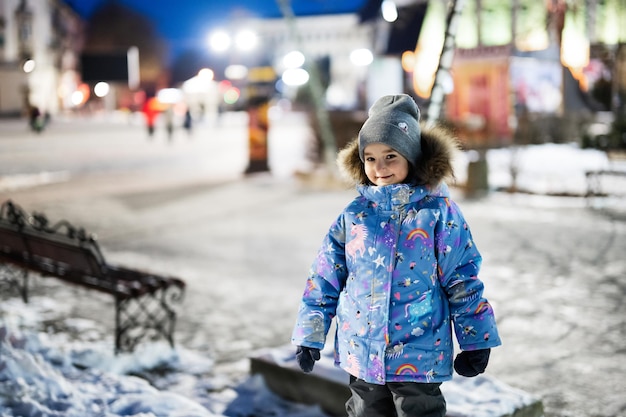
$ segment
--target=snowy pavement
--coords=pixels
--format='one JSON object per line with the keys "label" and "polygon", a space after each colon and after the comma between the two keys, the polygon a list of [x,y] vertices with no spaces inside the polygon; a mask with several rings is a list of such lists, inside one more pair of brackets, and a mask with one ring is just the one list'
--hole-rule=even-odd
{"label": "snowy pavement", "polygon": [[[622,300],[626,291],[626,224],[588,210],[580,200],[532,196],[495,194],[480,200],[459,200],[484,257],[482,276],[497,316],[504,346],[494,349],[488,374],[516,388],[541,397],[548,416],[625,416],[626,368],[626,307]],[[216,360],[213,371],[227,379],[240,380],[248,373],[247,358],[256,349],[281,346],[288,342],[306,270],[325,228],[352,193],[344,190],[311,190],[263,176],[215,188],[159,207],[143,208],[140,213],[130,213],[117,201],[76,201],[65,207],[58,201],[53,206],[57,214],[66,210],[97,234],[110,261],[173,274],[186,278],[188,291],[175,336],[180,346]],[[108,299],[91,300],[98,297],[50,280],[35,283],[35,294],[73,302],[64,304],[68,317],[78,317],[98,323],[102,336],[110,337],[113,310]],[[113,212],[120,223],[118,230],[88,222],[78,212]],[[93,337],[93,333],[72,332],[73,323],[54,324],[78,338]],[[143,226],[132,225],[137,215],[141,215]]]}
{"label": "snowy pavement", "polygon": [[[166,388],[202,404],[217,416],[236,404],[238,382],[248,381],[238,389],[263,397],[272,396],[259,386],[258,380],[248,380],[249,356],[259,349],[284,346],[288,342],[307,270],[326,229],[355,192],[337,187],[311,187],[294,179],[261,174],[220,185],[155,191],[153,197],[139,202],[133,195],[115,194],[68,200],[34,200],[26,209],[44,210],[52,218],[66,218],[96,234],[109,261],[184,277],[189,287],[175,335],[182,354],[210,359],[210,366],[196,372],[179,372],[169,377],[147,372],[157,387]],[[504,345],[493,350],[487,375],[543,399],[546,417],[626,417],[626,304],[622,301],[626,292],[626,223],[588,208],[583,198],[494,193],[480,199],[467,199],[456,189],[458,201],[472,229],[475,240],[484,257],[482,273],[487,295],[494,307]],[[74,343],[111,345],[112,300],[50,280],[37,280],[33,284],[33,304],[46,311],[47,317],[33,325],[41,331],[47,331],[52,339],[67,338],[62,347]],[[308,408],[283,410],[281,415],[320,415]],[[16,311],[18,299],[3,300],[0,311]],[[551,160],[558,164],[558,150]]]}

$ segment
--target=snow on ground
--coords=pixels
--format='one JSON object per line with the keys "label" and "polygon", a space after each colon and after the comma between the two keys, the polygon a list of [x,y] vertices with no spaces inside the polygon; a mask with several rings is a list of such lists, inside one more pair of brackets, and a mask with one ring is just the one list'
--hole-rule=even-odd
{"label": "snow on ground", "polygon": [[[3,299],[0,305],[0,417],[52,416],[81,417],[90,415],[108,417],[125,416],[144,417],[267,416],[320,417],[325,415],[319,408],[286,402],[270,392],[260,377],[251,376],[235,382],[221,374],[211,358],[180,346],[172,351],[167,345],[155,344],[140,346],[133,355],[112,356],[110,335],[103,334],[96,323],[86,319],[66,318],[62,325],[55,324],[66,307],[63,302],[39,295],[26,305],[17,298]],[[582,151],[571,145],[543,145],[519,150],[514,157],[508,149],[490,151],[487,156],[490,166],[490,183],[494,188],[509,186],[508,172],[512,159],[520,166],[519,188],[529,192],[585,194],[586,188],[584,171],[588,169],[624,168],[608,160],[604,154],[596,151]],[[59,328],[74,330],[74,338],[64,331],[55,331]],[[459,164],[467,163],[471,154],[460,160]],[[248,367],[247,361],[243,360],[238,364],[242,368]]]}
{"label": "snow on ground", "polygon": [[[585,172],[593,170],[610,169],[620,169],[626,171],[626,161],[610,161],[605,152],[591,149],[581,150],[576,144],[556,144],[549,143],[540,145],[494,149],[488,151],[486,157],[489,169],[489,185],[491,189],[505,189],[511,185],[512,178],[511,173],[512,167],[518,171],[517,180],[517,190],[538,194],[561,195],[573,195],[584,196],[587,191]],[[462,153],[458,159],[456,170],[459,182],[464,183],[466,179],[466,166],[469,161],[475,161],[478,157],[478,153],[473,151]]]}
{"label": "snow on ground", "polygon": [[[97,416],[107,417],[122,416],[147,417],[204,417],[217,416],[276,415],[306,417],[325,416],[317,407],[305,406],[284,401],[268,391],[260,377],[251,377],[235,387],[227,387],[224,379],[212,373],[213,361],[180,346],[173,351],[167,344],[157,343],[139,346],[133,354],[112,355],[111,339],[102,339],[97,335],[96,324],[87,320],[74,320],[67,324],[80,331],[82,341],[70,340],[65,333],[38,332],[33,329],[43,322],[55,320],[62,305],[46,297],[39,297],[26,306],[17,299],[5,300],[0,307],[0,417],[74,417]],[[90,332],[99,340],[89,342]]]}
{"label": "snow on ground", "polygon": [[[89,342],[69,340],[65,333],[36,332],[33,327],[43,321],[55,320],[55,312],[64,308],[45,296],[25,305],[14,299],[4,302],[0,308],[0,417],[76,417],[95,416],[174,417],[263,416],[320,417],[327,416],[316,406],[308,406],[285,401],[268,390],[261,376],[255,375],[230,388],[227,381],[214,374],[212,360],[181,347],[174,349],[163,343],[141,345],[134,353],[115,356],[111,353],[110,340]],[[487,376],[465,378],[457,377],[456,383],[445,384],[442,388],[448,402],[448,415],[462,417],[496,417],[513,414],[516,410],[538,401],[536,397],[511,387]],[[332,352],[327,351],[315,370],[316,374],[330,380],[347,379],[343,373],[332,366]],[[292,348],[288,347],[270,350],[281,366],[296,367]],[[97,325],[89,320],[66,319],[86,340]]]}

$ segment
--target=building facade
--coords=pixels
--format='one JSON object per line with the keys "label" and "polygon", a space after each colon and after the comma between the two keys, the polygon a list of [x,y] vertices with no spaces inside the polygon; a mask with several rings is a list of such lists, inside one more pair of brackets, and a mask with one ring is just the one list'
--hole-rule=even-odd
{"label": "building facade", "polygon": [[[271,65],[279,78],[282,72],[287,69],[284,59],[290,52],[299,51],[305,56],[304,68],[309,67],[312,62],[324,63],[322,76],[327,78],[328,83],[326,97],[329,106],[337,108],[355,108],[359,101],[358,93],[366,79],[367,69],[354,64],[350,58],[352,51],[363,49],[372,50],[375,32],[373,26],[360,24],[358,14],[340,14],[333,15],[299,16],[291,20],[286,18],[234,20],[231,24],[234,33],[241,28],[245,28],[257,34],[259,42],[257,49],[256,61],[262,65]],[[240,60],[236,53],[232,53],[229,62],[249,64]],[[251,54],[245,54],[249,60]]]}
{"label": "building facade", "polygon": [[[456,36],[456,45],[453,63],[449,72],[445,118],[456,125],[466,146],[480,148],[538,141],[566,141],[577,137],[595,113],[612,111],[619,117],[618,107],[624,107],[619,54],[626,40],[626,0],[552,0],[544,2],[529,0],[466,0]],[[446,10],[441,0],[430,0],[429,12],[438,12],[427,16],[426,27],[433,21],[434,35],[422,32],[416,55],[434,43],[435,36],[444,32]],[[442,48],[440,41],[432,54],[417,63],[416,69],[438,59],[436,53]],[[604,86],[612,83],[612,97],[603,93]],[[427,99],[430,92],[430,85],[425,86],[422,97]]]}
{"label": "building facade", "polygon": [[0,116],[18,116],[27,113],[31,107],[37,107],[41,112],[53,115],[71,107],[71,96],[77,90],[80,79],[78,71],[79,58],[83,43],[84,23],[76,13],[61,0],[0,0]]}

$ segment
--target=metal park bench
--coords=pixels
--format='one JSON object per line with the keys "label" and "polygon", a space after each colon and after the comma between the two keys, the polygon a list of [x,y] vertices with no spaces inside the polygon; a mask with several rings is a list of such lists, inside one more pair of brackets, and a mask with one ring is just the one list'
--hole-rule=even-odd
{"label": "metal park bench", "polygon": [[615,219],[626,219],[626,170],[604,169],[606,170],[595,170],[586,172],[587,186],[586,199],[587,207],[605,214]]}
{"label": "metal park bench", "polygon": [[587,187],[586,197],[591,197],[626,194],[626,171],[614,170],[594,170],[590,171],[586,171]]}
{"label": "metal park bench", "polygon": [[115,353],[131,352],[142,339],[163,337],[174,347],[173,335],[176,321],[175,304],[181,302],[186,284],[180,279],[127,268],[107,263],[94,236],[87,234],[83,228],[76,228],[65,220],[51,225],[45,215],[35,212],[30,216],[10,200],[0,205],[0,289],[18,291],[26,304],[28,300],[28,279],[31,272],[44,277],[53,277],[65,282],[108,294],[115,298]]}

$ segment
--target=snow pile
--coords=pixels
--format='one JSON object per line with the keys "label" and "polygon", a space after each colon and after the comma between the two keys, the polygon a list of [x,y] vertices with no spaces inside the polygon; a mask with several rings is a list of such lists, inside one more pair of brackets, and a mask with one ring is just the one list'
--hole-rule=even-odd
{"label": "snow pile", "polygon": [[89,416],[110,417],[126,416],[141,417],[201,417],[254,415],[258,416],[327,417],[317,407],[287,402],[271,393],[260,376],[254,376],[237,383],[215,375],[213,361],[180,347],[173,350],[166,343],[141,344],[133,354],[113,355],[112,342],[106,338],[102,338],[96,324],[87,320],[65,319],[61,326],[80,328],[79,340],[69,340],[67,333],[46,333],[34,329],[43,327],[43,323],[55,320],[61,305],[46,297],[36,297],[27,306],[18,299],[4,300],[0,306],[0,417],[82,417]]}
{"label": "snow pile", "polygon": [[[197,403],[179,394],[159,390],[151,386],[146,380],[138,377],[107,372],[101,368],[127,367],[128,363],[117,362],[97,354],[96,350],[83,351],[79,356],[97,362],[97,367],[80,367],[73,363],[71,354],[65,354],[52,343],[45,333],[24,332],[4,319],[0,323],[0,405],[3,417],[44,416],[83,417],[91,415],[112,416],[135,416],[206,417],[215,416]],[[165,361],[174,364],[181,360],[173,351],[156,350],[137,354],[133,361],[137,367],[153,367]]]}
{"label": "snow pile", "polygon": [[[46,333],[34,330],[53,317],[45,317],[58,304],[42,296],[26,306],[18,299],[5,300],[0,307],[0,416],[5,417],[45,416],[50,417],[83,417],[93,415],[108,417],[128,416],[139,417],[168,417],[257,416],[326,417],[319,407],[293,403],[280,398],[268,389],[261,375],[252,376],[243,381],[236,382],[214,375],[215,364],[210,360],[178,346],[174,351],[166,343],[141,344],[135,353],[113,356],[111,342],[97,336],[96,324],[86,320],[66,319],[64,325],[80,327],[81,338],[94,340],[69,340],[65,333]],[[457,377],[451,382],[443,383],[442,388],[448,402],[448,415],[458,417],[496,417],[509,414],[539,400],[484,375],[476,378]],[[315,369],[317,375],[340,384],[347,382],[347,376],[332,365],[332,353],[327,350]],[[266,355],[279,366],[295,368],[294,349],[290,346],[266,351]]]}

